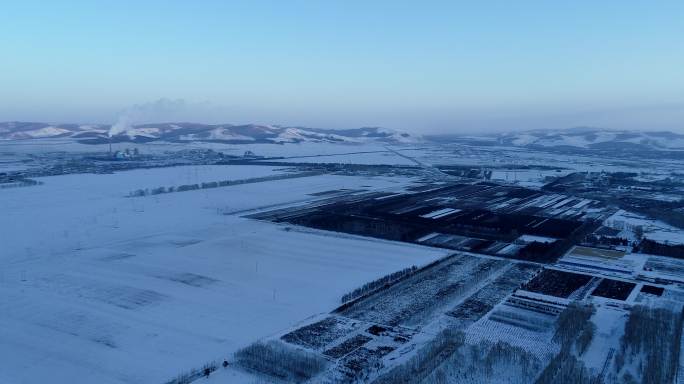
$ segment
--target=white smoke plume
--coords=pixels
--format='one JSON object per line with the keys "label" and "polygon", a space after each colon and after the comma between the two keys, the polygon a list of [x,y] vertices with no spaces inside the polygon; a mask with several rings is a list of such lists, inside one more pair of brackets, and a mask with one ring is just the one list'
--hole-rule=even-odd
{"label": "white smoke plume", "polygon": [[122,113],[118,118],[116,123],[111,126],[108,132],[108,136],[111,137],[125,132],[129,129],[130,125],[130,121],[128,115]]}
{"label": "white smoke plume", "polygon": [[121,134],[126,132],[136,124],[167,121],[171,121],[183,115],[188,109],[188,103],[182,99],[175,99],[175,100],[164,98],[155,101],[141,104],[137,104],[123,111],[119,116],[115,124],[111,126],[108,132],[109,137]]}

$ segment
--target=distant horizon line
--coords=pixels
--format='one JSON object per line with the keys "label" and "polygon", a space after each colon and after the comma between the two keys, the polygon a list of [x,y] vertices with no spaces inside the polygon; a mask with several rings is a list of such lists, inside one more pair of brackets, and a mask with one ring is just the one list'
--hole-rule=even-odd
{"label": "distant horizon line", "polygon": [[[484,132],[477,128],[467,129],[460,129],[456,131],[436,130],[420,134],[422,136],[438,136],[474,134],[477,130],[481,134],[489,135],[498,133],[529,132],[558,131],[564,132],[585,130],[592,131],[625,132],[649,132],[656,133],[660,132],[679,133],[675,130],[663,129],[639,129],[611,128],[589,125],[576,125],[563,128],[553,128],[507,129],[494,128],[490,131]],[[379,125],[363,125],[354,127],[342,128],[329,128],[301,125],[273,124],[261,123],[210,123],[194,121],[165,121],[144,122],[129,124],[134,127],[158,124],[160,125],[179,124],[188,124],[210,126],[221,126],[232,127],[251,126],[285,128],[295,128],[337,131],[363,129],[386,129],[392,131],[418,134],[413,130],[398,129]],[[11,120],[0,120],[0,125],[16,123],[21,124],[44,124],[50,126],[68,125],[113,127],[116,123],[79,122],[49,121]]]}

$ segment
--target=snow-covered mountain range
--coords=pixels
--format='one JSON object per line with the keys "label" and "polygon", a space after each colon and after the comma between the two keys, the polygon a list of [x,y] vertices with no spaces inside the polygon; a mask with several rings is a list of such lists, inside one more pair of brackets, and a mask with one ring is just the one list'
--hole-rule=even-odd
{"label": "snow-covered mountain range", "polygon": [[684,135],[666,131],[636,131],[614,130],[586,127],[575,127],[577,128],[550,130],[533,130],[473,136],[474,135],[451,135],[431,136],[427,137],[434,141],[448,142],[477,143],[481,145],[493,145],[553,149],[617,150],[684,150]]}
{"label": "snow-covered mountain range", "polygon": [[112,129],[112,125],[98,124],[57,124],[26,122],[0,122],[0,140],[24,140],[54,138],[71,138],[83,143],[96,144],[112,142],[145,142],[156,141],[183,142],[264,143],[289,143],[312,142],[349,143],[379,142],[384,143],[416,143],[426,140],[434,142],[454,142],[468,144],[522,147],[545,149],[638,151],[643,150],[684,150],[684,135],[667,131],[632,131],[582,127],[551,130],[535,130],[479,135],[454,134],[446,135],[418,136],[386,128],[368,127],[349,129],[326,129],[249,124],[245,125],[182,123],[163,123],[131,125],[122,129]]}
{"label": "snow-covered mountain range", "polygon": [[497,137],[498,141],[503,144],[519,146],[541,146],[545,147],[554,146],[566,146],[592,149],[598,149],[619,146],[643,146],[655,149],[684,149],[684,135],[674,133],[666,131],[651,132],[647,131],[618,131],[590,128],[573,128],[564,130],[541,130],[504,134]]}
{"label": "snow-covered mountain range", "polygon": [[232,143],[288,143],[311,142],[360,143],[371,141],[390,143],[415,142],[421,138],[390,129],[375,127],[331,130],[325,129],[248,124],[244,125],[221,124],[217,125],[190,123],[167,123],[131,125],[122,130],[113,131],[111,125],[97,124],[84,125],[74,124],[57,124],[26,122],[0,122],[0,140],[24,140],[54,138],[72,138],[84,143],[96,144],[111,142],[146,142],[155,141],[188,142],[198,141]]}

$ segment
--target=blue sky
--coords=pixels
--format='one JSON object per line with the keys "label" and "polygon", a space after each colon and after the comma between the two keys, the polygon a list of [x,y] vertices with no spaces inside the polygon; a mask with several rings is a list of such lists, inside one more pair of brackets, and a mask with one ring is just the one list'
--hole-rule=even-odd
{"label": "blue sky", "polygon": [[338,128],[377,125],[423,132],[447,132],[597,125],[609,128],[684,129],[684,1],[276,1],[2,1],[0,16],[0,120],[111,122],[126,107],[163,98],[185,100],[183,111],[171,116],[157,116],[153,119],[179,118],[208,122],[253,122]]}

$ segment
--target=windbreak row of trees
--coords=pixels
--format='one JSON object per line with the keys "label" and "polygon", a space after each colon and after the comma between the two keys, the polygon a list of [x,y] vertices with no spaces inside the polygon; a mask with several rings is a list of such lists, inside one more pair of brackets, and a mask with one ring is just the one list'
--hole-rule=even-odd
{"label": "windbreak row of trees", "polygon": [[621,382],[629,382],[649,384],[672,383],[677,370],[679,358],[683,316],[681,307],[669,308],[656,308],[638,305],[632,308],[628,319],[625,325],[625,331],[621,341],[621,345],[615,360],[615,371]]}
{"label": "windbreak row of trees", "polygon": [[390,285],[405,277],[410,275],[416,272],[418,269],[415,265],[384,276],[373,281],[369,282],[354,290],[343,295],[341,300],[342,304],[374,292],[379,289]]}
{"label": "windbreak row of trees", "polygon": [[680,259],[684,259],[684,245],[678,244],[670,244],[660,243],[649,239],[645,239],[640,242],[638,248],[639,252],[656,255],[671,257]]}
{"label": "windbreak row of trees", "polygon": [[496,343],[482,342],[476,345],[470,344],[465,344],[434,370],[426,379],[422,380],[422,384],[483,384],[490,383],[527,384],[532,382],[542,368],[544,364],[531,353],[523,349],[500,341]]}
{"label": "windbreak row of trees", "polygon": [[228,186],[253,183],[276,180],[317,175],[322,172],[312,171],[310,172],[306,172],[283,174],[245,179],[235,180],[227,180],[207,182],[192,184],[187,184],[178,186],[150,188],[140,189],[131,192],[126,196],[131,197],[139,197],[169,193],[190,191],[202,189],[209,189]]}
{"label": "windbreak row of trees", "polygon": [[506,382],[512,384],[525,384],[533,382],[544,366],[544,362],[529,352],[523,349],[504,342],[483,342],[476,345],[467,343],[462,332],[451,330],[444,330],[406,362],[392,369],[375,380],[373,384],[407,383],[438,384]]}
{"label": "windbreak row of trees", "polygon": [[586,351],[594,336],[596,327],[590,320],[596,310],[593,306],[573,302],[559,315],[556,325],[556,329],[553,340],[560,344],[561,350],[549,363],[536,380],[535,384],[550,384],[570,382],[580,384],[591,384],[595,382],[595,378],[579,358]]}
{"label": "windbreak row of trees", "polygon": [[603,236],[603,235],[599,236],[591,234],[587,236],[583,242],[588,243],[594,245],[598,245],[621,246],[625,246],[629,245],[629,240],[624,238],[618,237]]}
{"label": "windbreak row of trees", "polygon": [[385,374],[376,379],[372,384],[384,384],[403,383],[407,384],[416,383],[420,383],[425,379],[444,361],[452,355],[456,351],[464,345],[465,342],[464,333],[447,329],[441,332],[431,341],[406,362],[394,368]]}
{"label": "windbreak row of trees", "polygon": [[0,183],[0,189],[15,188],[22,187],[26,187],[44,184],[42,182],[30,179],[21,179],[21,180],[4,183]]}
{"label": "windbreak row of trees", "polygon": [[247,369],[256,371],[263,374],[289,382],[297,383],[301,383],[308,380],[322,372],[327,366],[327,361],[323,358],[313,353],[289,347],[278,341],[271,341],[266,343],[260,342],[255,343],[237,352],[235,356],[238,364]]}

